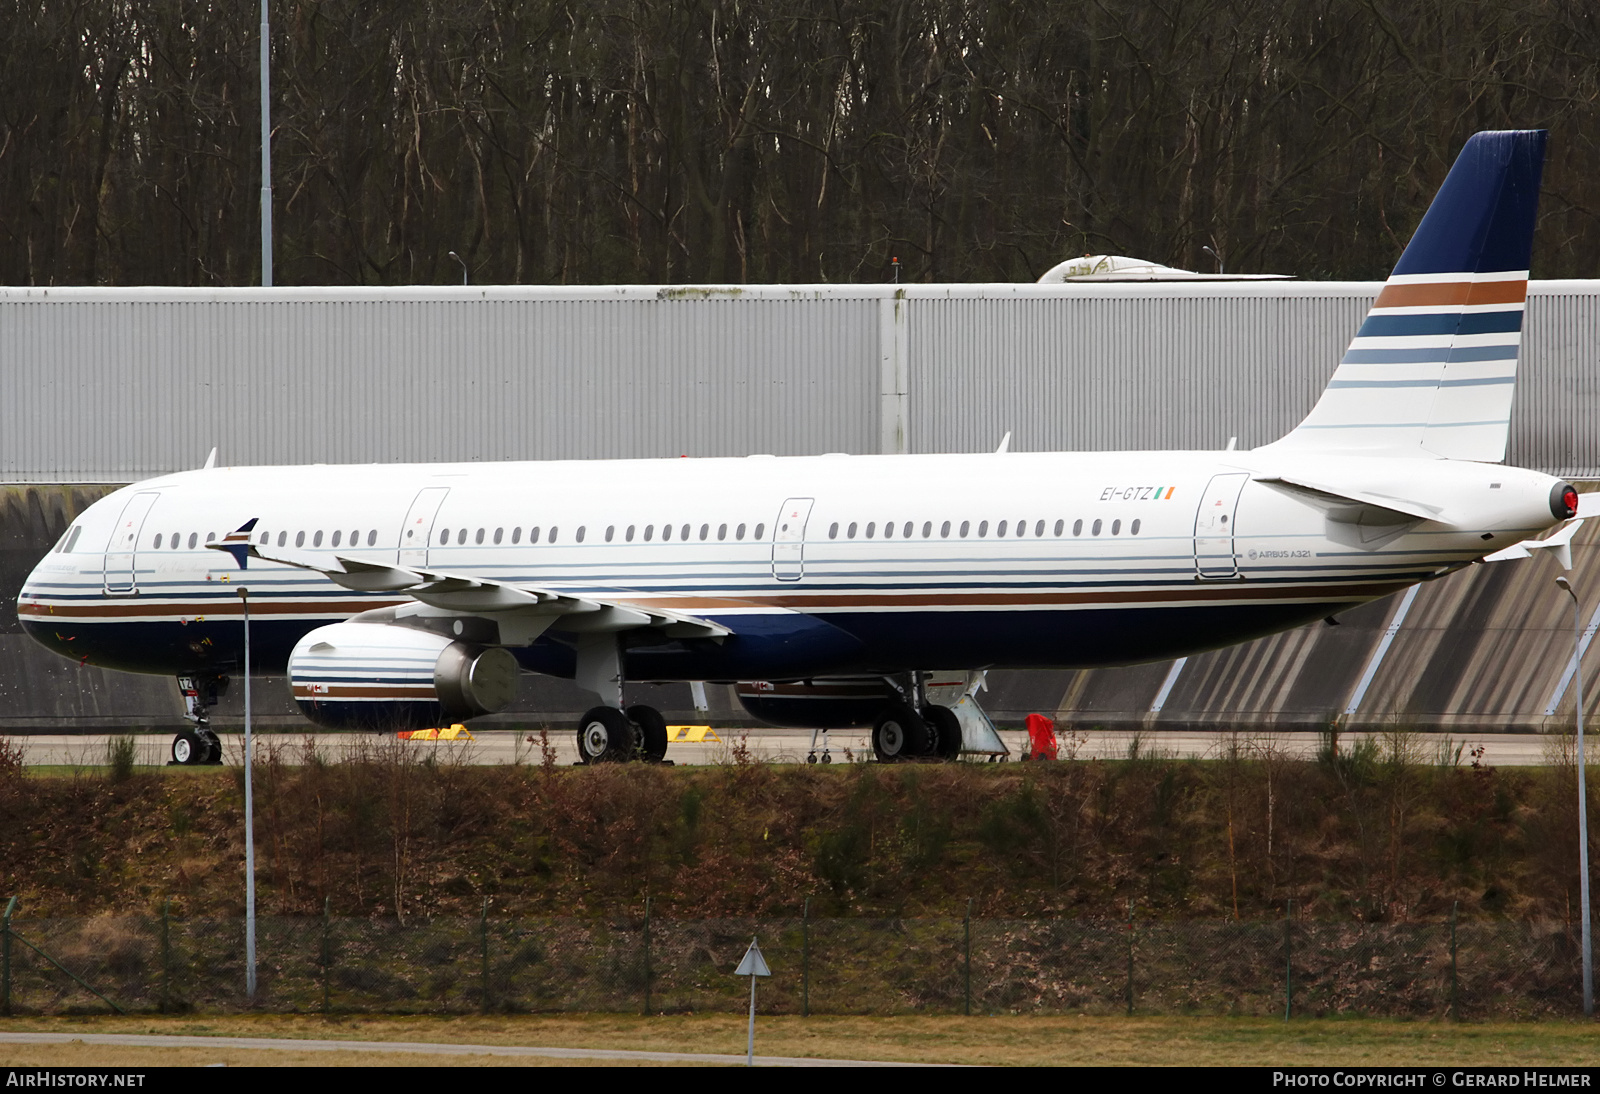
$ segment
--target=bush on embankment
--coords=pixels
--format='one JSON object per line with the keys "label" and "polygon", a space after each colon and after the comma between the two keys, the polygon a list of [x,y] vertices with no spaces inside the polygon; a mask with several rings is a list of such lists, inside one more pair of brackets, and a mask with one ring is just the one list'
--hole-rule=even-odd
{"label": "bush on embankment", "polygon": [[[1576,900],[1575,772],[1571,766],[1503,769],[1417,762],[1415,739],[1396,734],[1393,741],[1305,761],[1247,743],[1205,762],[1142,755],[1120,760],[998,765],[788,766],[737,762],[715,768],[470,766],[387,743],[338,761],[266,745],[255,769],[259,897],[262,914],[321,914],[327,897],[336,916],[476,915],[486,898],[499,915],[636,914],[648,893],[659,916],[794,915],[809,896],[813,915],[954,915],[1011,916],[1116,917],[1133,902],[1143,916],[1268,918],[1293,898],[1304,915],[1372,921],[1443,918],[1457,901],[1463,917],[1568,918]],[[238,915],[242,908],[242,772],[234,768],[192,778],[142,772],[118,782],[93,771],[58,777],[0,776],[0,895],[21,894],[29,915],[132,913],[171,899],[175,915]]]}

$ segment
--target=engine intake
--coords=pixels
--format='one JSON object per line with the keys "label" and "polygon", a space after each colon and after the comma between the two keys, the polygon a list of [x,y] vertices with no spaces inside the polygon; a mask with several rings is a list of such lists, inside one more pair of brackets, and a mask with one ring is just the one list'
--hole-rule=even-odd
{"label": "engine intake", "polygon": [[428,728],[502,710],[515,698],[520,667],[505,648],[473,646],[435,633],[391,624],[347,622],[321,627],[302,637],[288,660],[292,693],[305,716],[316,724],[330,728],[387,731]]}

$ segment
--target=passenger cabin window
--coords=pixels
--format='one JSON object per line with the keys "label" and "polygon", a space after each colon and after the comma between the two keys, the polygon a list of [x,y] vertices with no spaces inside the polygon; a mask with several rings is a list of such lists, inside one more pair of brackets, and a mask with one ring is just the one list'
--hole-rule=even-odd
{"label": "passenger cabin window", "polygon": [[1111,534],[1116,535],[1120,534],[1121,526],[1121,521],[1119,519],[1113,521],[1111,528]]}
{"label": "passenger cabin window", "polygon": [[[493,535],[493,543],[497,545],[501,544],[504,532],[503,528],[496,528]],[[610,537],[608,529],[608,541]]]}
{"label": "passenger cabin window", "polygon": [[[163,535],[159,533],[154,537],[153,546],[154,549],[158,549],[161,547],[163,540]],[[62,550],[62,546],[58,545],[55,550],[58,554]]]}
{"label": "passenger cabin window", "polygon": [[760,541],[764,535],[764,523],[759,523],[755,526],[753,538]]}
{"label": "passenger cabin window", "polygon": [[959,535],[962,539],[968,536],[970,528],[970,522],[964,521],[960,524]]}
{"label": "passenger cabin window", "polygon": [[630,524],[625,531],[625,542],[631,542],[634,540],[636,532],[636,526]]}
{"label": "passenger cabin window", "polygon": [[839,531],[839,524],[836,522],[831,524],[829,531],[829,539],[836,539]]}
{"label": "passenger cabin window", "polygon": [[644,540],[648,542],[653,540],[654,532],[654,525],[646,525],[643,535]]}
{"label": "passenger cabin window", "polygon": [[287,531],[280,531],[277,538],[277,546],[282,547],[286,545]]}
{"label": "passenger cabin window", "polygon": [[709,524],[702,524],[699,534],[699,539],[702,541],[706,541],[709,537],[710,528]]}
{"label": "passenger cabin window", "polygon": [[613,542],[615,531],[615,526],[608,525],[604,534],[604,541],[608,543]]}
{"label": "passenger cabin window", "polygon": [[320,547],[323,539],[323,532],[320,530],[316,530],[313,536],[313,547]]}
{"label": "passenger cabin window", "polygon": [[[303,547],[305,542],[305,532],[302,530],[297,532],[295,542],[296,547]],[[191,533],[190,542],[190,547],[194,546],[194,537]]]}
{"label": "passenger cabin window", "polygon": [[529,544],[537,544],[540,539],[540,526],[532,526],[529,531]]}
{"label": "passenger cabin window", "polygon": [[1141,523],[1141,519],[1136,519],[1131,522],[1130,529],[1130,534],[1136,536],[1140,533]]}
{"label": "passenger cabin window", "polygon": [[1083,522],[1080,518],[1074,521],[1072,532],[1073,536],[1080,536],[1082,532]]}
{"label": "passenger cabin window", "polygon": [[980,521],[978,528],[978,534],[980,538],[986,537],[989,527],[989,523],[986,521]]}
{"label": "passenger cabin window", "polygon": [[858,524],[855,522],[851,522],[848,527],[847,532],[847,538],[852,539],[856,538]]}
{"label": "passenger cabin window", "polygon": [[1059,519],[1055,522],[1054,531],[1054,535],[1058,537],[1062,536],[1064,528],[1064,521]]}
{"label": "passenger cabin window", "polygon": [[482,545],[484,541],[486,532],[484,528],[480,527],[476,532],[474,541],[476,545]]}
{"label": "passenger cabin window", "polygon": [[268,545],[270,538],[270,532],[262,532],[258,541],[260,545]]}
{"label": "passenger cabin window", "polygon": [[922,533],[922,538],[930,538],[932,531],[932,522],[925,522],[923,526]]}
{"label": "passenger cabin window", "polygon": [[1102,530],[1102,520],[1096,518],[1091,528],[1091,533],[1094,537],[1100,535]]}
{"label": "passenger cabin window", "polygon": [[686,541],[690,538],[691,527],[689,524],[685,524],[681,527],[679,539]]}
{"label": "passenger cabin window", "polygon": [[673,529],[670,524],[664,524],[662,530],[662,541],[669,541],[672,537]]}
{"label": "passenger cabin window", "polygon": [[884,534],[885,538],[891,538],[895,535],[893,522],[885,522],[884,527]]}
{"label": "passenger cabin window", "polygon": [[439,543],[442,546],[448,544],[450,536],[450,530],[446,528],[441,531]]}
{"label": "passenger cabin window", "polygon": [[941,538],[948,538],[951,531],[951,521],[944,521],[941,526],[940,532]]}
{"label": "passenger cabin window", "polygon": [[866,538],[870,539],[874,538],[876,522],[868,522],[865,531]]}
{"label": "passenger cabin window", "polygon": [[367,542],[367,546],[374,546],[376,542],[377,534],[375,529],[368,531]]}
{"label": "passenger cabin window", "polygon": [[342,530],[335,530],[332,535],[330,546],[336,548],[340,546],[342,535]]}
{"label": "passenger cabin window", "polygon": [[1037,537],[1043,537],[1045,533],[1045,523],[1043,520],[1039,520],[1036,524],[1034,535]]}
{"label": "passenger cabin window", "polygon": [[727,536],[728,526],[725,524],[720,524],[718,528],[717,537],[718,541],[725,541]]}
{"label": "passenger cabin window", "polygon": [[513,545],[519,544],[521,539],[521,534],[522,534],[520,526],[513,527],[511,541]]}
{"label": "passenger cabin window", "polygon": [[742,523],[737,526],[736,533],[736,540],[742,541],[745,537],[746,525]]}
{"label": "passenger cabin window", "polygon": [[997,537],[1004,538],[1006,535],[1009,522],[1003,520],[997,523],[996,532]]}
{"label": "passenger cabin window", "polygon": [[575,541],[581,543],[584,541],[586,533],[586,526],[582,526],[580,525],[575,534]]}

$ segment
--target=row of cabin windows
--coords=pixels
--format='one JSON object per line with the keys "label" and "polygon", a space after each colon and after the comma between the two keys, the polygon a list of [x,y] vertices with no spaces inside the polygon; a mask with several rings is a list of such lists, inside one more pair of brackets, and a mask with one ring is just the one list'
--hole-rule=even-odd
{"label": "row of cabin windows", "polygon": [[[445,528],[439,532],[438,546],[450,545],[453,533],[455,545],[466,545],[470,534],[474,544],[483,545],[488,538],[493,545],[500,545],[506,540],[505,529],[496,527],[491,536],[485,527],[472,532],[466,528],[455,529]],[[664,542],[673,540],[688,541],[695,537],[695,527],[689,523],[676,527],[665,523],[659,529],[659,538]],[[647,524],[641,531],[637,525],[630,525],[621,531],[623,541],[632,543],[639,538],[648,543],[656,538],[658,530],[654,524]],[[735,526],[720,523],[715,529],[715,537],[718,542],[728,540],[731,526],[733,539],[745,541],[749,525],[741,523]],[[707,523],[698,527],[698,539],[705,542],[712,537],[713,526]],[[542,532],[538,525],[528,529],[527,543],[539,544]],[[617,539],[619,527],[612,525],[605,528],[604,541],[610,543]],[[522,528],[516,527],[510,531],[509,543],[516,545],[522,542]],[[545,535],[545,542],[554,543],[558,541],[559,529],[553,525]],[[761,540],[766,529],[763,522],[754,526],[752,539]],[[579,526],[574,534],[576,542],[585,542],[588,527]]]}
{"label": "row of cabin windows", "polygon": [[[173,533],[169,539],[170,549],[180,549],[184,544],[183,533]],[[331,535],[330,546],[338,548],[344,540],[343,530],[335,530]],[[318,530],[311,534],[312,546],[320,547],[324,539],[324,531]],[[200,542],[199,533],[188,533],[187,547],[194,550]],[[357,530],[349,533],[348,544],[353,547],[360,545],[361,532]],[[153,549],[161,549],[166,538],[163,533],[157,533],[152,542]],[[375,546],[378,532],[374,529],[366,533],[366,546]],[[295,546],[301,547],[305,545],[307,533],[300,530],[295,537]],[[280,531],[277,535],[277,546],[287,546],[288,533]],[[271,532],[262,532],[258,540],[259,545],[268,545],[271,540]],[[204,542],[208,544],[215,542],[217,533],[209,532],[204,534]]]}
{"label": "row of cabin windows", "polygon": [[[993,526],[995,538],[1021,538],[1029,535],[1030,529],[1028,520],[1017,520],[1014,525],[1003,519]],[[868,540],[876,537],[879,528],[875,522],[867,522],[863,530],[859,522],[849,522],[844,531],[845,539],[856,539],[860,530]],[[902,538],[912,538],[917,530],[914,522],[906,521],[897,534]],[[1047,521],[1039,520],[1032,525],[1032,536],[1043,539],[1047,531]],[[974,529],[971,521],[961,521],[957,532],[958,538],[968,538]],[[976,534],[978,538],[987,538],[991,529],[990,521],[977,521]],[[1089,535],[1100,536],[1105,529],[1105,521],[1095,518],[1089,528]],[[922,539],[933,538],[935,522],[925,520],[920,529]],[[882,526],[882,538],[895,538],[897,524],[886,521]],[[944,521],[938,527],[939,538],[950,538],[953,528],[952,521]],[[1071,533],[1075,538],[1085,532],[1085,522],[1080,519],[1073,521]],[[1065,520],[1054,521],[1053,531],[1054,537],[1062,537],[1066,529]],[[1121,534],[1123,523],[1119,518],[1110,522],[1109,533],[1114,536]],[[828,539],[839,539],[841,527],[840,522],[830,524]],[[1131,535],[1139,535],[1142,521],[1134,518],[1128,529]]]}
{"label": "row of cabin windows", "polygon": [[[559,526],[551,526],[546,533],[539,525],[528,529],[527,542],[531,545],[543,541],[553,544],[559,542]],[[344,538],[343,530],[334,530],[328,541],[332,548],[339,548]],[[693,533],[693,526],[686,524],[675,532],[678,539],[688,541]],[[674,539],[675,529],[671,524],[659,528],[662,542]],[[325,532],[316,530],[310,534],[311,547],[322,547]],[[455,544],[464,545],[468,541],[469,529],[455,529]],[[734,526],[733,535],[738,542],[745,539],[748,526],[742,523]],[[647,542],[656,538],[656,525],[644,525],[642,539]],[[728,538],[730,526],[722,523],[716,530],[716,539],[723,542]],[[492,544],[501,545],[506,538],[504,528],[496,528],[492,535]],[[173,533],[170,538],[170,549],[183,547],[183,533]],[[447,528],[440,531],[439,546],[449,545],[453,531]],[[487,528],[478,528],[473,536],[474,543],[483,544],[488,535]],[[521,527],[511,529],[510,544],[521,544],[523,533]],[[360,546],[361,532],[356,530],[349,533],[348,546]],[[711,524],[702,524],[699,529],[699,540],[708,540],[711,534]],[[625,541],[632,542],[636,539],[637,526],[629,525],[624,532]],[[306,546],[307,532],[295,532],[294,547]],[[366,532],[366,546],[375,546],[378,532],[374,529]],[[153,540],[153,549],[161,549],[166,538],[165,533],[157,533]],[[579,526],[573,536],[581,544],[586,538],[587,526]],[[764,522],[754,525],[753,539],[761,540],[765,529]],[[281,531],[277,533],[276,546],[287,546],[289,533]],[[604,541],[613,542],[617,526],[607,526]],[[260,534],[258,544],[269,545],[273,534],[265,531]],[[198,547],[199,533],[189,533],[188,548]],[[215,542],[216,533],[205,533],[204,543]]]}

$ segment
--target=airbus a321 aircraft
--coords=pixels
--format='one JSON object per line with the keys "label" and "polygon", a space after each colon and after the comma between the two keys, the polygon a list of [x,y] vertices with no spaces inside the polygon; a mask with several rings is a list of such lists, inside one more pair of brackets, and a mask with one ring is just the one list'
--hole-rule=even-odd
{"label": "airbus a321 aircraft", "polygon": [[322,726],[396,731],[503,710],[524,671],[572,678],[601,699],[577,727],[585,761],[662,758],[667,744],[663,715],[645,705],[623,709],[623,681],[768,681],[789,702],[751,708],[796,725],[868,725],[880,760],[955,756],[962,732],[949,707],[926,702],[928,671],[1125,665],[1192,654],[1299,626],[1460,568],[1576,516],[1574,487],[1545,474],[1503,466],[1546,134],[1514,130],[1471,137],[1310,415],[1282,440],[1251,451],[776,457],[485,464],[208,468],[160,477],[119,490],[88,508],[32,573],[19,596],[19,620],[34,639],[75,662],[180,677],[194,727],[174,740],[173,758],[199,764],[221,751],[205,717],[219,687],[242,666],[241,588],[248,586],[254,671],[284,671],[305,717]]}

